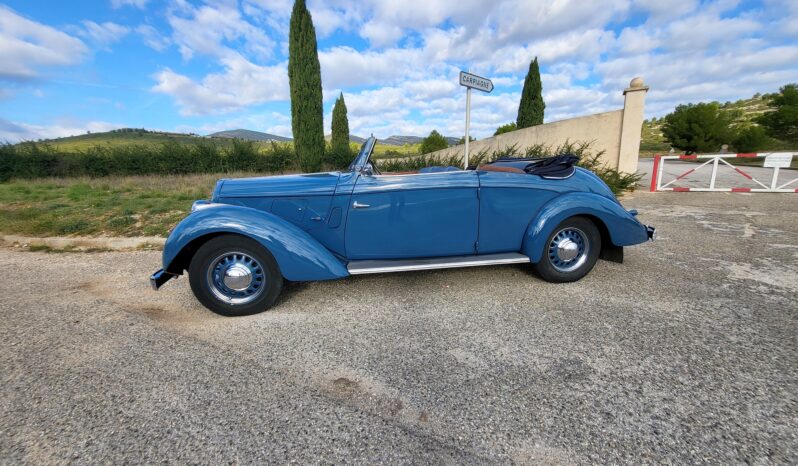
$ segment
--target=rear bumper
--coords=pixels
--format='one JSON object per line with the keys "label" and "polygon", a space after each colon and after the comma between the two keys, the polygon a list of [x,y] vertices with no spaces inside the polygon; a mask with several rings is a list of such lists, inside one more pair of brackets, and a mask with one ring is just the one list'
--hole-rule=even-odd
{"label": "rear bumper", "polygon": [[150,276],[150,283],[153,289],[157,290],[164,284],[168,281],[177,275],[164,271],[163,269],[160,269]]}
{"label": "rear bumper", "polygon": [[656,238],[656,228],[652,226],[645,226],[647,235],[649,240],[654,241]]}

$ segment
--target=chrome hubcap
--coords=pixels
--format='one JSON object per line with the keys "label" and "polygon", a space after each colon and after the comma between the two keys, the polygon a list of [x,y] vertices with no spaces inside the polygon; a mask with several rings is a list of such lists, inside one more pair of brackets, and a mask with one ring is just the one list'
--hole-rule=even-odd
{"label": "chrome hubcap", "polygon": [[211,292],[219,300],[232,304],[246,304],[258,298],[264,291],[266,287],[266,275],[260,264],[253,258],[245,253],[236,251],[223,254],[211,261],[207,275],[207,281]]}
{"label": "chrome hubcap", "polygon": [[229,288],[236,291],[242,291],[247,289],[250,285],[252,281],[252,272],[245,264],[237,263],[228,268],[224,273],[223,283]]}
{"label": "chrome hubcap", "polygon": [[548,247],[548,259],[556,270],[566,273],[576,270],[586,262],[589,252],[589,242],[586,234],[577,228],[567,227],[557,232],[552,239]]}
{"label": "chrome hubcap", "polygon": [[557,248],[557,254],[560,260],[565,262],[573,260],[579,253],[579,246],[573,241],[569,239],[566,239],[559,244]]}

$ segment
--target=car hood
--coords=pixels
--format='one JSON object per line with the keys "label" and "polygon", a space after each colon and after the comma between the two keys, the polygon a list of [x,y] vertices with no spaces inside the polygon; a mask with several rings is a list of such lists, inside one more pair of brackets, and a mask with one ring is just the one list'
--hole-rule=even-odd
{"label": "car hood", "polygon": [[218,182],[212,200],[216,201],[226,198],[253,197],[287,197],[321,195],[333,195],[341,172],[322,173],[276,176],[233,179],[223,179]]}

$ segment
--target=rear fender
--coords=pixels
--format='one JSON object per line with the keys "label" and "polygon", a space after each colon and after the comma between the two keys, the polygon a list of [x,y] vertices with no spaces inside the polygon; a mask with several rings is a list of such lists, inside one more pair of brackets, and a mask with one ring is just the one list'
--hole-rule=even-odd
{"label": "rear fender", "polygon": [[[648,240],[645,227],[630,214],[618,203],[606,197],[592,193],[579,192],[563,194],[550,201],[541,209],[536,217],[528,227],[522,245],[522,253],[530,257],[531,262],[539,262],[541,258],[547,240],[557,226],[566,219],[575,216],[586,216],[602,222],[612,246],[621,247],[642,243]],[[597,225],[601,231],[603,225]]]}
{"label": "rear fender", "polygon": [[196,251],[188,245],[196,245],[197,241],[223,233],[239,234],[254,239],[268,249],[275,258],[285,279],[296,281],[311,281],[336,279],[348,276],[348,272],[344,264],[305,231],[294,225],[270,213],[246,207],[214,203],[192,213],[176,226],[167,240],[163,252],[163,261],[164,269],[172,273],[180,273],[187,267],[190,256]]}

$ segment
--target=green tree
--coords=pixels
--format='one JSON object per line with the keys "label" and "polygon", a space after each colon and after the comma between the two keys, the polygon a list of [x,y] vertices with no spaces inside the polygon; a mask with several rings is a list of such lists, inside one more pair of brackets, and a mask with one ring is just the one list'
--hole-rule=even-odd
{"label": "green tree", "polygon": [[351,162],[352,156],[350,144],[350,140],[347,109],[342,92],[339,97],[335,102],[332,113],[331,156],[329,161],[335,168],[342,168]]}
{"label": "green tree", "polygon": [[739,152],[755,152],[764,148],[768,145],[768,137],[764,128],[754,125],[741,129],[737,134],[732,143],[735,149]]}
{"label": "green tree", "polygon": [[307,9],[304,0],[296,0],[290,20],[288,69],[291,103],[292,127],[295,149],[302,171],[313,172],[320,170],[325,147],[323,124],[322,88],[315,30],[310,13]]}
{"label": "green tree", "polygon": [[425,154],[439,150],[447,148],[448,144],[445,138],[439,133],[434,129],[422,142],[420,149],[420,154]]}
{"label": "green tree", "polygon": [[514,131],[518,129],[516,122],[512,122],[498,127],[494,133],[494,136]]}
{"label": "green tree", "polygon": [[768,133],[773,137],[784,141],[793,142],[798,142],[798,85],[794,83],[783,86],[778,94],[772,95],[768,104],[775,110],[764,114],[758,118],[758,122],[767,129]]}
{"label": "green tree", "polygon": [[665,116],[662,132],[666,140],[674,147],[690,153],[699,152],[710,152],[719,150],[721,145],[725,143],[730,143],[733,136],[729,126],[736,116],[735,112],[722,110],[717,102],[711,103],[704,103],[680,105],[676,107],[675,111]]}
{"label": "green tree", "polygon": [[539,125],[543,123],[545,104],[542,97],[542,86],[537,56],[530,64],[528,72],[525,79],[516,122],[518,129]]}

